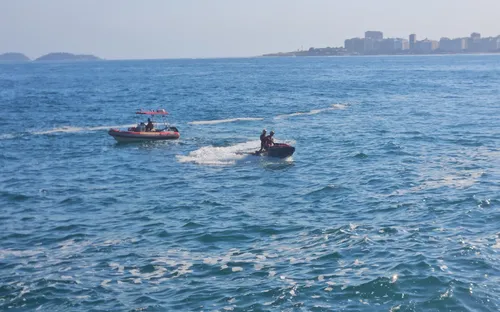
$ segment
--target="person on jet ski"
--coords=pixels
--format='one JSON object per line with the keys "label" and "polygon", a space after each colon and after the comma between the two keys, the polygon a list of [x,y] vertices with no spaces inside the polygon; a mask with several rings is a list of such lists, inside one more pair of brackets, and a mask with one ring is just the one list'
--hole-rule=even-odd
{"label": "person on jet ski", "polygon": [[148,124],[146,126],[146,131],[149,132],[153,130],[154,129],[154,125],[151,120],[152,119],[148,118]]}
{"label": "person on jet ski", "polygon": [[262,134],[260,136],[261,146],[259,152],[262,152],[264,150],[266,143],[266,138],[267,140],[266,133],[266,129],[263,129]]}
{"label": "person on jet ski", "polygon": [[266,137],[265,148],[266,150],[270,147],[274,145],[274,141],[273,134],[274,136],[274,131],[271,131],[269,135]]}

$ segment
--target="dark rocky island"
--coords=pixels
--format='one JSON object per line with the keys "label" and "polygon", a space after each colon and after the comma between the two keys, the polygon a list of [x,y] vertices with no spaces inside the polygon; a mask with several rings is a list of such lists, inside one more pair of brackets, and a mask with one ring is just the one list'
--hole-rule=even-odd
{"label": "dark rocky island", "polygon": [[35,61],[85,61],[94,61],[101,60],[101,59],[93,55],[78,55],[70,53],[65,53],[59,52],[57,53],[50,53],[42,56],[36,59]]}
{"label": "dark rocky island", "polygon": [[27,62],[31,60],[25,55],[21,53],[12,52],[8,53],[0,54],[0,62]]}

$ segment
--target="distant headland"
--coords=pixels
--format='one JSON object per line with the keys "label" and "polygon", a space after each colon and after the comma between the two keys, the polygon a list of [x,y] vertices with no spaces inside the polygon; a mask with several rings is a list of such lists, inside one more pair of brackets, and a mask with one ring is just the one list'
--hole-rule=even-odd
{"label": "distant headland", "polygon": [[21,53],[14,52],[10,52],[8,53],[0,54],[0,62],[28,62],[31,60],[27,56]]}
{"label": "distant headland", "polygon": [[[32,61],[36,62],[52,62],[75,61],[97,61],[102,59],[98,57],[93,55],[75,54],[63,52],[57,52],[55,53],[50,53],[42,56]],[[0,62],[27,62],[31,61],[27,56],[21,53],[16,53],[10,52],[8,53],[0,54]]]}
{"label": "distant headland", "polygon": [[62,52],[59,52],[55,53],[50,53],[42,56],[34,60],[37,61],[45,61],[43,62],[50,61],[94,61],[101,60],[99,57],[92,55],[75,54]]}

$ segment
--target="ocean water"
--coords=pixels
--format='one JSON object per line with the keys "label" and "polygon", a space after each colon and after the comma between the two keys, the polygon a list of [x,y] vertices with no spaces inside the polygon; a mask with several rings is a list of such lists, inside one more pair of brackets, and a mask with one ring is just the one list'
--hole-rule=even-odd
{"label": "ocean water", "polygon": [[[0,64],[0,311],[500,311],[500,55],[459,56],[211,59],[207,60],[117,61],[69,63]],[[139,121],[133,113],[139,108],[169,110],[169,121],[180,129],[181,140],[138,144],[117,144],[106,132],[111,127],[126,127]],[[277,140],[293,144],[297,150],[291,159],[279,160],[244,155],[258,148],[261,129],[275,130]]]}

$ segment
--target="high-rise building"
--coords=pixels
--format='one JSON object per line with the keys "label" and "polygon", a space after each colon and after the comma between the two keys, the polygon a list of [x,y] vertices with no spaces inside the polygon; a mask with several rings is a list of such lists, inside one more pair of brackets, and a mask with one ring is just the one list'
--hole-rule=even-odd
{"label": "high-rise building", "polygon": [[353,51],[352,50],[352,39],[346,39],[344,42],[344,48],[349,52]]}
{"label": "high-rise building", "polygon": [[418,41],[416,44],[416,51],[420,52],[421,53],[429,53],[439,48],[439,42],[437,41],[425,39],[426,40]]}
{"label": "high-rise building", "polygon": [[466,39],[462,38],[451,39],[447,38],[441,38],[440,42],[439,43],[439,50],[443,52],[449,52],[456,53],[461,52],[466,49]]}
{"label": "high-rise building", "polygon": [[416,47],[417,38],[416,34],[411,34],[409,37],[409,48],[410,50],[414,50]]}
{"label": "high-rise building", "polygon": [[473,39],[479,39],[481,38],[481,34],[479,33],[474,32],[474,33],[471,34],[470,38]]}
{"label": "high-rise building", "polygon": [[360,54],[364,53],[364,43],[365,39],[361,38],[351,38],[353,39],[349,39],[345,40],[345,49],[350,53],[355,53]]}
{"label": "high-rise building", "polygon": [[383,40],[383,33],[379,31],[366,31],[365,34],[365,39]]}
{"label": "high-rise building", "polygon": [[457,38],[452,40],[452,48],[453,52],[461,52],[467,49],[467,40],[464,38]]}
{"label": "high-rise building", "polygon": [[475,32],[471,34],[470,38],[468,38],[468,44],[467,42],[468,48],[468,50],[471,52],[486,52],[488,51],[483,51],[484,49],[480,33],[477,33]]}
{"label": "high-rise building", "polygon": [[490,50],[492,52],[499,52],[500,50],[500,35],[499,37],[493,38],[492,38]]}
{"label": "high-rise building", "polygon": [[410,49],[409,42],[408,40],[404,39],[402,39],[402,50],[405,51],[403,50],[408,50]]}
{"label": "high-rise building", "polygon": [[479,50],[478,52],[487,53],[485,52],[490,52],[494,51],[498,49],[497,45],[498,43],[497,38],[487,37],[489,38],[482,38],[480,39]]}
{"label": "high-rise building", "polygon": [[400,52],[408,49],[408,40],[400,38],[387,38],[380,41],[380,44],[379,49],[377,52],[385,54],[391,54]]}
{"label": "high-rise building", "polygon": [[394,49],[397,51],[401,51],[408,50],[409,48],[409,44],[408,40],[401,38],[396,38],[394,41]]}
{"label": "high-rise building", "polygon": [[385,39],[384,39],[380,42],[379,53],[387,54],[391,54],[395,52],[395,39],[391,38],[387,38]]}
{"label": "high-rise building", "polygon": [[364,46],[364,53],[367,54],[371,54],[375,53],[379,50],[382,43],[383,37],[383,33],[379,31],[366,31],[365,33]]}
{"label": "high-rise building", "polygon": [[444,52],[452,52],[452,40],[448,38],[444,37],[440,39],[439,44],[439,49]]}
{"label": "high-rise building", "polygon": [[364,41],[364,53],[367,54],[375,54],[378,52],[379,52],[381,45],[383,41],[381,40],[369,38],[365,38]]}

